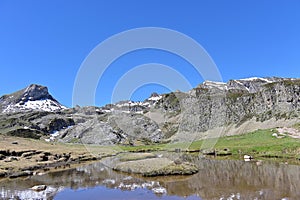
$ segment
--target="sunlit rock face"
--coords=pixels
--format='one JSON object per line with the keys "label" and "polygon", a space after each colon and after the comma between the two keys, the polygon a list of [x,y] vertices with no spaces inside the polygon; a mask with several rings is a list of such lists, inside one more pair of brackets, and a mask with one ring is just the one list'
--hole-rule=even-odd
{"label": "sunlit rock face", "polygon": [[164,117],[158,123],[162,130],[175,141],[200,139],[208,136],[217,137],[218,133],[230,135],[244,133],[260,129],[274,128],[280,126],[289,126],[299,121],[300,109],[300,79],[276,78],[277,77],[267,78],[254,78],[235,80],[231,80],[226,83],[206,81],[188,92],[175,92],[162,95],[162,97],[156,104],[154,109],[150,109],[146,115],[155,120],[160,116]]}
{"label": "sunlit rock face", "polygon": [[[33,84],[21,90],[11,94],[2,96],[0,100],[0,120],[2,132],[14,131],[14,127],[20,129],[25,129],[33,134],[56,134],[55,140],[64,142],[111,145],[116,144],[143,144],[170,141],[191,141],[208,137],[217,137],[223,133],[228,135],[239,134],[261,129],[292,125],[299,121],[300,111],[300,79],[276,78],[254,78],[231,80],[226,83],[207,81],[186,92],[177,91],[165,94],[152,93],[146,100],[137,102],[126,100],[100,107],[93,106],[68,108],[63,106],[49,94],[47,87]],[[17,131],[20,137],[25,131]]]}

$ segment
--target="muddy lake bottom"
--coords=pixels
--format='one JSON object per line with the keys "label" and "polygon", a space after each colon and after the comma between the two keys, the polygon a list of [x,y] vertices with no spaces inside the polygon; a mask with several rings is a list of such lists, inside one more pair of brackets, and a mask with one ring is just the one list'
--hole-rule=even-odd
{"label": "muddy lake bottom", "polygon": [[[100,161],[69,169],[42,174],[24,178],[10,179],[0,179],[0,199],[53,199],[57,200],[66,199],[113,199],[117,200],[126,199],[132,200],[141,199],[154,199],[169,200],[186,199],[190,200],[199,199],[271,199],[269,200],[280,199],[285,200],[300,199],[300,165],[289,165],[281,163],[269,161],[263,161],[262,163],[252,162],[247,162],[240,160],[219,160],[200,158],[194,155],[190,160],[197,165],[199,169],[199,173],[188,176],[177,176],[143,177],[138,175],[116,172],[111,169],[106,163]],[[36,185],[47,185],[46,190],[38,192],[29,189]]]}

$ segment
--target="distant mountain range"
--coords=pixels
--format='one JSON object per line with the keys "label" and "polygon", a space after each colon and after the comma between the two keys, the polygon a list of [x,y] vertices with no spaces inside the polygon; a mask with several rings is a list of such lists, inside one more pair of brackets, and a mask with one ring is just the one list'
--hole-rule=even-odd
{"label": "distant mountain range", "polygon": [[218,137],[224,135],[240,134],[262,128],[271,128],[290,125],[299,121],[300,111],[300,79],[271,77],[273,78],[252,78],[236,80],[231,80],[226,83],[207,81],[185,93],[177,91],[161,95],[154,93],[143,102],[123,101],[101,107],[94,106],[69,108],[62,105],[48,93],[47,87],[33,84],[19,91],[0,97],[0,133],[10,135],[45,139],[47,141],[58,140],[64,142],[99,144],[109,145],[114,144],[144,144],[156,142],[181,141],[193,140],[208,137]]}

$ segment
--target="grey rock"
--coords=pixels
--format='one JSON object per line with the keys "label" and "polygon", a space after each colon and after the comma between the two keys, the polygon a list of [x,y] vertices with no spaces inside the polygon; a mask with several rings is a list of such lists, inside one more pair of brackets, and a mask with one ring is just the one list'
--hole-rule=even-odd
{"label": "grey rock", "polygon": [[41,191],[46,190],[47,186],[45,185],[37,185],[35,186],[34,186],[31,188],[30,189],[38,192]]}
{"label": "grey rock", "polygon": [[9,178],[16,178],[25,176],[29,176],[33,175],[33,172],[28,170],[24,170],[26,171],[16,172],[9,175]]}
{"label": "grey rock", "polygon": [[18,159],[18,158],[14,156],[9,156],[11,157],[6,157],[8,158],[4,159],[4,162],[8,162],[17,161]]}
{"label": "grey rock", "polygon": [[[51,138],[47,141],[58,140],[64,142],[107,145],[122,144],[134,145],[138,142],[151,143],[170,141],[174,142],[183,140],[192,141],[198,138],[215,137],[213,130],[231,130],[240,129],[236,133],[257,129],[259,123],[268,122],[268,128],[277,127],[280,120],[284,124],[299,120],[300,112],[300,79],[293,79],[272,77],[270,78],[255,78],[236,80],[231,80],[225,83],[206,81],[190,91],[186,92],[173,92],[161,95],[154,93],[143,102],[124,101],[99,107],[92,106],[82,107],[77,106],[69,109],[65,108],[50,95],[46,87],[33,84],[24,89],[9,95],[1,96],[0,102],[0,133],[15,136],[37,138]],[[50,100],[54,109],[44,110],[42,105],[39,109],[32,108],[23,109],[23,105],[41,100]],[[255,125],[247,126],[250,122]],[[51,135],[55,132],[56,136]]]}

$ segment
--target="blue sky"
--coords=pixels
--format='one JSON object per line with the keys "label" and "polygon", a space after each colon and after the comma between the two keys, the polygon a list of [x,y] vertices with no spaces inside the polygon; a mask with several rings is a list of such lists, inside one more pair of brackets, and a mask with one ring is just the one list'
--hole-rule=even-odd
{"label": "blue sky", "polygon": [[[67,106],[71,106],[73,86],[76,75],[83,61],[98,44],[113,35],[129,29],[144,27],[162,27],[178,31],[191,37],[204,47],[216,64],[224,81],[255,76],[263,77],[270,76],[293,77],[300,78],[300,1],[296,0],[253,0],[249,1],[231,0],[226,1],[216,0],[192,0],[188,1],[160,0],[143,1],[137,0],[86,0],[42,0],[0,0],[0,95],[11,93],[32,83],[46,85],[54,97]],[[133,52],[119,58],[109,67],[99,83],[95,99],[97,105],[110,103],[112,91],[116,83],[124,73],[134,67],[146,63],[161,63],[172,67],[188,78],[193,88],[204,80],[195,73],[192,66],[184,60],[168,52],[147,49]],[[144,99],[154,91],[161,93],[169,90],[165,87],[154,84],[139,88],[132,96],[132,100]],[[138,78],[143,79],[145,74]]]}

